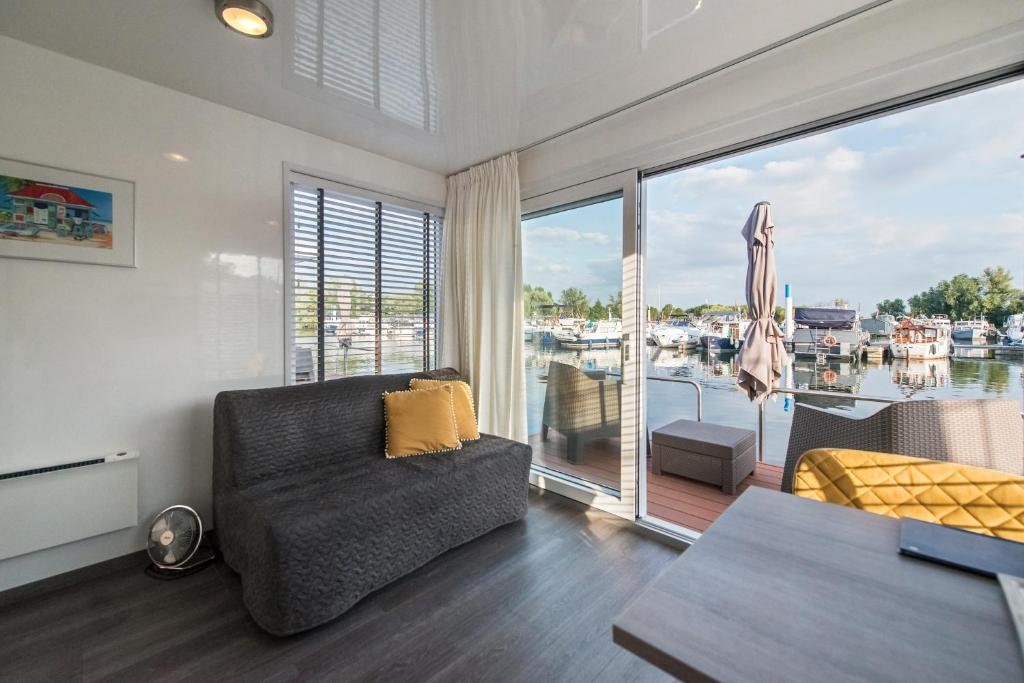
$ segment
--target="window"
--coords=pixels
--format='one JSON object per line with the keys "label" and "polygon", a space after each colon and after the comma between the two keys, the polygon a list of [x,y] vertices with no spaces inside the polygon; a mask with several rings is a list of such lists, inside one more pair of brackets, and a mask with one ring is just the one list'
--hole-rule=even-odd
{"label": "window", "polygon": [[[1006,141],[1021,139],[1024,80],[1015,80],[881,116],[855,118],[853,123],[725,155],[645,178],[645,289],[648,308],[646,415],[650,434],[678,419],[696,418],[696,394],[678,381],[697,381],[703,389],[702,417],[707,423],[753,430],[762,429],[763,453],[746,485],[780,488],[797,404],[852,417],[865,417],[883,408],[882,401],[1002,398],[1021,402],[1024,362],[994,347],[1013,332],[1006,321],[1024,311],[1024,213],[1020,151]],[[797,308],[847,308],[853,320],[835,329],[819,330],[795,316],[788,345],[793,363],[783,371],[780,385],[798,393],[764,403],[764,422],[735,382],[739,371],[736,348],[746,327],[746,246],[739,233],[753,205],[764,199],[772,203],[779,307],[788,289]],[[646,511],[650,516],[703,533],[732,500],[715,485],[668,466],[653,471],[647,477]],[[905,315],[917,330],[901,345],[893,329]]]}
{"label": "window", "polygon": [[298,0],[295,11],[295,28],[292,49],[292,71],[299,81],[328,96],[339,96],[366,106],[421,130],[433,133],[437,131],[437,96],[433,62],[433,2],[429,0]]}
{"label": "window", "polygon": [[439,255],[442,221],[439,211],[394,198],[295,174],[290,185],[291,207],[290,253],[288,382],[301,383],[354,375],[420,371],[436,366],[437,295],[439,286]]}

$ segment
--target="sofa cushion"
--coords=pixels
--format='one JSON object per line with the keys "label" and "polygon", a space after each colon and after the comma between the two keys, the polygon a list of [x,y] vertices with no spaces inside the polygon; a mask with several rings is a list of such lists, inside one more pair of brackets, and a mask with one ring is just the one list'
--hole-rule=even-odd
{"label": "sofa cushion", "polygon": [[454,407],[453,390],[449,383],[435,388],[413,391],[384,392],[383,396],[385,415],[385,454],[387,458],[396,458],[414,455],[449,451],[461,448]]}
{"label": "sofa cushion", "polygon": [[450,381],[414,378],[410,382],[410,388],[415,391],[434,388],[442,386],[450,386],[453,391],[453,399],[457,426],[460,440],[475,440],[480,438],[471,388],[465,381]]}

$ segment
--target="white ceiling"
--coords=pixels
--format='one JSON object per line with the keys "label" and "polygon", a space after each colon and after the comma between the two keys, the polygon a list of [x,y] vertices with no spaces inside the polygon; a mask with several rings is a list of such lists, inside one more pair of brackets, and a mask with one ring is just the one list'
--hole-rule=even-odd
{"label": "white ceiling", "polygon": [[[225,29],[216,19],[212,0],[0,0],[0,33],[177,90],[428,169],[448,173],[548,137],[668,88],[720,65],[875,2],[864,0],[788,0],[784,4],[751,0],[265,0],[275,14],[275,35],[265,40],[248,39]],[[318,87],[318,75],[328,87]]]}

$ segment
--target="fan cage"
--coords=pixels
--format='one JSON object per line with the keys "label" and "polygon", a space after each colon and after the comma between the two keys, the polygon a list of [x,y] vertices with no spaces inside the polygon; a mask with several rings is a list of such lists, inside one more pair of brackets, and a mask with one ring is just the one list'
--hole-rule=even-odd
{"label": "fan cage", "polygon": [[[178,570],[187,568],[188,563],[199,549],[203,535],[203,527],[201,518],[195,509],[188,506],[179,504],[170,506],[161,511],[154,517],[150,527],[149,535],[147,541],[147,552],[153,564],[162,569]],[[191,515],[195,523],[196,533],[190,548],[184,557],[173,563],[167,563],[155,555],[152,549],[152,538],[153,528],[163,516],[167,516],[176,511],[181,511]]]}

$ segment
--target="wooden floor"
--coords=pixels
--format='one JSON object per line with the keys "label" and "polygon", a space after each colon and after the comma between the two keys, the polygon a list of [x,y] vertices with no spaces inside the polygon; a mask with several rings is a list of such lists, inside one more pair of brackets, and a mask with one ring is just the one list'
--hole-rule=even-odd
{"label": "wooden floor", "polygon": [[677,556],[678,552],[634,531],[630,524],[553,494],[533,491],[527,518],[456,549],[371,596],[332,623],[297,636],[279,639],[262,632],[249,618],[241,602],[239,577],[220,563],[184,579],[166,582],[153,580],[134,567],[0,608],[0,681],[124,680],[353,681],[666,681],[672,679],[611,642],[611,623],[616,615]]}
{"label": "wooden floor", "polygon": [[[718,487],[670,474],[655,475],[648,470],[648,491],[647,510],[653,516],[703,533],[748,486],[759,486],[776,490],[781,488],[782,467],[758,462],[754,474],[741,483],[736,495],[727,495]],[[529,440],[534,449],[534,462],[597,483],[617,489],[620,485],[619,439],[601,439],[586,444],[581,464],[570,464],[564,456],[566,450],[564,437],[552,431],[547,441],[541,441],[538,435],[532,435]]]}

